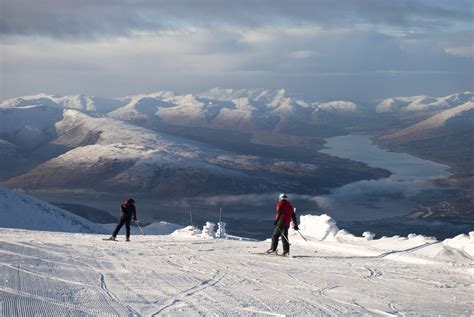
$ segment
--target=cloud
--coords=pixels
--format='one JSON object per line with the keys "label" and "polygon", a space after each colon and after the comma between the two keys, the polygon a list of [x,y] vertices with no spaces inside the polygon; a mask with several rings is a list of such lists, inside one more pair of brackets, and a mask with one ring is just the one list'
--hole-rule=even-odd
{"label": "cloud", "polygon": [[445,48],[446,53],[456,56],[467,57],[473,58],[474,56],[474,45],[470,45],[472,46],[451,47]]}
{"label": "cloud", "polygon": [[[373,92],[383,92],[370,85],[384,85],[384,78],[403,81],[410,88],[410,76],[438,77],[441,73],[447,81],[453,79],[448,76],[469,75],[468,71],[473,62],[446,53],[437,41],[425,41],[421,47],[416,47],[407,39],[381,34],[365,27],[324,29],[320,27],[302,26],[282,27],[227,27],[216,30],[196,27],[150,32],[138,32],[130,36],[111,37],[100,41],[67,41],[30,36],[21,40],[10,38],[2,43],[2,73],[9,80],[4,82],[4,93],[10,97],[42,91],[58,94],[83,93],[87,94],[117,96],[167,89],[183,92],[204,90],[216,86],[226,86],[234,88],[285,88],[308,96],[330,100],[345,98],[354,100],[362,96],[378,97]],[[405,93],[392,90],[399,87],[395,82],[389,95],[399,95]],[[429,86],[429,78],[423,82]],[[412,91],[417,94],[427,91]],[[468,86],[458,90],[469,90]]]}
{"label": "cloud", "polygon": [[0,34],[2,55],[1,66],[3,81],[0,98],[11,97],[44,91],[56,94],[74,94],[79,93],[107,96],[117,96],[167,89],[183,92],[195,92],[216,86],[238,88],[283,88],[309,98],[329,101],[334,99],[367,100],[396,95],[425,94],[444,94],[472,89],[472,56],[469,51],[472,41],[472,27],[468,18],[472,16],[472,6],[463,1],[436,3],[429,1],[377,1],[377,6],[370,0],[346,1],[234,1],[230,2],[206,1],[87,0],[83,1],[61,0],[1,0]]}
{"label": "cloud", "polygon": [[318,54],[314,51],[310,50],[297,50],[299,51],[294,51],[289,53],[289,57],[291,58],[298,59],[305,59],[310,58],[317,55]]}
{"label": "cloud", "polygon": [[110,36],[128,36],[138,31],[153,31],[180,28],[190,26],[216,28],[226,26],[249,26],[254,27],[303,24],[337,27],[359,25],[382,25],[423,28],[435,26],[443,28],[464,23],[469,24],[473,17],[473,9],[472,2],[466,1],[439,2],[420,0],[400,0],[396,1],[384,0],[360,0],[276,1],[272,0],[252,1],[245,0],[224,2],[213,0],[190,1],[136,0],[94,0],[79,1],[73,0],[0,0],[3,14],[0,23],[0,34],[9,35],[39,35],[60,38],[98,38]]}

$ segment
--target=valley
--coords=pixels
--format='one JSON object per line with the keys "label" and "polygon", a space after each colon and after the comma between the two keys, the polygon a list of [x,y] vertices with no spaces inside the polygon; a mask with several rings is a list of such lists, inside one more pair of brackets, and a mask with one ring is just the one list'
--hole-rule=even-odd
{"label": "valley", "polygon": [[[437,98],[422,96],[390,98],[371,106],[362,106],[346,101],[321,102],[307,101],[293,97],[284,90],[243,90],[214,89],[200,94],[178,94],[166,91],[120,98],[100,98],[85,96],[58,96],[43,94],[0,101],[1,185],[22,190],[48,201],[66,204],[91,206],[115,216],[117,203],[132,196],[141,202],[140,213],[145,220],[161,219],[188,224],[190,209],[201,219],[215,215],[218,208],[224,208],[226,217],[237,220],[238,228],[250,227],[249,233],[263,231],[272,220],[275,197],[281,192],[290,193],[299,209],[317,214],[329,210],[324,197],[334,192],[345,193],[336,200],[375,209],[371,218],[380,220],[396,216],[419,215],[413,218],[473,221],[472,180],[472,94],[468,92]],[[406,153],[450,166],[451,176],[442,178],[437,175],[436,186],[418,184],[417,195],[406,195],[390,189],[382,193],[375,185],[371,199],[367,197],[358,202],[344,188],[355,188],[353,184],[385,182],[397,172],[384,165],[378,166],[356,158],[325,152],[329,138],[350,134],[368,134],[383,149]],[[364,216],[364,212],[353,210],[351,216],[341,204],[334,215],[339,220],[355,221]],[[378,201],[393,202],[392,212],[384,212]],[[419,213],[429,208],[430,213]]]}

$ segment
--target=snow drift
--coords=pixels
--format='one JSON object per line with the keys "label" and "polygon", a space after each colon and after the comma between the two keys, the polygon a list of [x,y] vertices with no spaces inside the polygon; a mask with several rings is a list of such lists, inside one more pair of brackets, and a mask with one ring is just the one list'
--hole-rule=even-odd
{"label": "snow drift", "polygon": [[[388,257],[397,260],[416,262],[422,262],[431,261],[457,263],[471,263],[474,259],[474,230],[467,234],[461,234],[453,238],[440,241],[433,237],[428,237],[421,235],[411,234],[406,237],[395,236],[391,237],[382,237],[376,240],[373,233],[365,232],[362,237],[357,237],[345,230],[341,230],[337,227],[337,223],[332,218],[325,214],[320,216],[314,215],[300,215],[300,232],[311,241],[325,242],[322,244],[317,242],[317,245],[326,248],[343,249],[347,252],[357,254],[364,254],[368,256],[379,256]],[[301,239],[293,229],[290,232],[291,239]]]}

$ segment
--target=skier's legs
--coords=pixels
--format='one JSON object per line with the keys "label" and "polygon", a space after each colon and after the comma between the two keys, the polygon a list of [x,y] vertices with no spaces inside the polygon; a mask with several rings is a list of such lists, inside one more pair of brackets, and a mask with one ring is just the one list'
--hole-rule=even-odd
{"label": "skier's legs", "polygon": [[126,233],[126,239],[128,240],[130,236],[130,227],[131,219],[132,218],[128,217],[125,219]]}
{"label": "skier's legs", "polygon": [[284,253],[289,253],[290,247],[288,237],[288,228],[284,228],[282,234],[282,241]]}
{"label": "skier's legs", "polygon": [[119,223],[117,225],[112,234],[112,235],[115,239],[118,234],[120,230],[125,223],[125,217],[120,217]]}
{"label": "skier's legs", "polygon": [[278,241],[282,231],[282,229],[277,226],[276,225],[274,232],[272,236],[271,250],[276,251],[276,250],[278,246]]}

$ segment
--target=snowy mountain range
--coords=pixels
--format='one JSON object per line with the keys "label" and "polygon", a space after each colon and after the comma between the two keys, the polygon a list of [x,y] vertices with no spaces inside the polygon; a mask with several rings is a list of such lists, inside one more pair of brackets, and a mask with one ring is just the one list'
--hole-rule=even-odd
{"label": "snowy mountain range", "polygon": [[[31,191],[69,191],[148,194],[172,201],[185,197],[271,193],[284,191],[305,194],[319,194],[336,187],[359,180],[386,177],[390,172],[369,167],[362,163],[336,158],[319,152],[323,147],[325,137],[360,132],[382,136],[379,140],[385,144],[409,142],[413,140],[429,140],[434,135],[465,140],[473,121],[473,93],[467,92],[436,98],[424,96],[389,98],[371,106],[361,106],[349,101],[316,102],[295,97],[282,90],[241,90],[216,88],[199,94],[179,94],[166,91],[120,98],[101,98],[86,96],[58,96],[43,94],[0,101],[0,164],[4,167],[0,171],[0,182],[3,186]],[[443,151],[443,146],[434,151],[430,149],[433,154]],[[461,158],[470,157],[467,151]],[[465,174],[465,167],[459,174]]]}
{"label": "snowy mountain range", "polygon": [[[280,139],[280,145],[292,142],[292,137],[280,131],[299,124],[309,127],[325,125],[318,121],[322,113],[331,113],[337,116],[351,116],[358,111],[356,105],[350,102],[308,103],[287,96],[284,90],[272,91],[234,91],[213,89],[208,94],[219,95],[216,100],[190,94],[180,95],[170,92],[164,92],[113,99],[79,96],[61,97],[43,94],[6,100],[0,103],[0,134],[2,154],[2,162],[12,165],[16,162],[23,162],[1,173],[7,187],[30,189],[86,188],[93,184],[94,189],[102,191],[115,191],[119,189],[134,192],[158,192],[169,195],[178,192],[194,195],[212,190],[218,193],[267,192],[284,189],[295,190],[300,186],[297,175],[316,176],[321,169],[315,162],[303,162],[295,156],[283,160],[267,156],[259,149],[250,151],[228,146],[233,143],[253,144],[252,138],[261,140]],[[202,132],[193,129],[205,129],[212,140],[200,137]],[[327,168],[338,168],[335,163],[328,162]],[[316,135],[307,139],[318,139]],[[278,190],[275,185],[278,177]]]}
{"label": "snowy mountain range", "polygon": [[474,102],[474,95],[470,92],[464,92],[443,97],[435,98],[427,96],[398,97],[385,99],[376,104],[375,108],[378,113],[413,112],[428,112],[452,108],[470,102]]}

